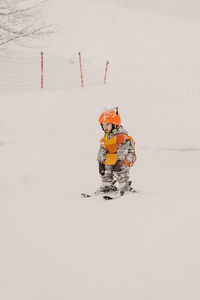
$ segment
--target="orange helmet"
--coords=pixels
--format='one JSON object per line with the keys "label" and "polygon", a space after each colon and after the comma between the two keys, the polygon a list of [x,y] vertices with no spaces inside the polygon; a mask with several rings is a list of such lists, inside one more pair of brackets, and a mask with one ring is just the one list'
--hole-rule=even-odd
{"label": "orange helmet", "polygon": [[118,113],[118,108],[114,109],[116,110],[108,110],[102,113],[100,116],[99,120],[100,124],[105,123],[110,123],[116,125],[121,125],[121,119],[119,114]]}

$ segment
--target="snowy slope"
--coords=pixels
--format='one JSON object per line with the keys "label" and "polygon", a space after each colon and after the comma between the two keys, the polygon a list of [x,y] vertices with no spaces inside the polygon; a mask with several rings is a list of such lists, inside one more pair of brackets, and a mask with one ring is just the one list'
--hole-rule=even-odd
{"label": "snowy slope", "polygon": [[197,0],[167,0],[169,1],[161,0],[150,0],[152,1],[146,0],[84,0],[88,2],[93,2],[95,1],[99,3],[106,2],[106,3],[110,2],[124,6],[130,9],[130,8],[135,9],[141,9],[148,10],[161,13],[165,15],[172,16],[182,19],[186,19],[191,21],[193,22],[200,21],[199,10],[200,6],[199,5],[199,1]]}
{"label": "snowy slope", "polygon": [[[190,97],[186,94],[157,97],[135,94],[135,87],[122,85],[118,87],[111,82],[106,86],[102,86],[56,90],[38,90],[15,92],[0,92],[0,267],[0,298],[4,300],[52,300],[56,299],[119,300],[123,299],[152,300],[198,300],[200,296],[199,282],[200,244],[199,223],[199,189],[200,145],[199,130],[200,126],[199,111],[200,106],[198,97]],[[138,18],[148,34],[150,24],[160,33],[157,37],[157,47],[152,46],[154,40],[152,35],[146,43],[149,51],[132,51],[134,45],[129,35],[125,36],[126,30],[120,27],[123,20],[128,23],[138,12],[132,12],[113,5],[100,5],[88,6],[82,3],[70,3],[68,9],[62,15],[59,6],[57,13],[71,34],[60,40],[62,55],[66,55],[77,47],[96,60],[104,60],[110,52],[118,63],[121,58],[131,58],[133,63],[137,61],[151,63],[155,57],[163,62],[171,62],[175,60],[173,38],[170,34],[166,42],[167,48],[159,46],[163,21],[167,26],[172,19],[162,19],[154,14],[149,16],[141,11]],[[97,120],[104,107],[112,107],[118,105],[124,126],[135,139],[138,159],[130,175],[139,193],[110,202],[99,199],[84,199],[80,197],[81,192],[89,192],[94,190],[100,185],[96,157],[102,132]],[[195,54],[196,45],[187,43],[192,37],[191,33],[198,32],[198,27],[173,20],[173,25],[184,24],[187,30],[184,41],[188,48],[177,48],[179,63],[186,57],[188,65],[193,61],[197,62],[197,57],[188,55],[191,51]],[[106,40],[100,35],[95,44],[92,34],[85,29],[96,28],[105,28],[110,26]],[[116,39],[108,41],[114,30],[125,41],[116,48]],[[85,32],[84,38],[80,40],[80,19],[85,15],[81,33]],[[114,29],[113,19],[109,17],[113,10],[113,17],[119,21]],[[177,27],[176,39],[181,34],[183,26]],[[59,5],[62,9],[65,2],[59,1]],[[103,23],[102,10],[105,18]]]}
{"label": "snowy slope", "polygon": [[[124,89],[114,90],[108,87],[58,92],[29,93],[5,94],[1,103],[1,135],[0,158],[1,162],[0,185],[1,212],[0,221],[1,250],[0,293],[2,299],[89,299],[189,299],[191,293],[194,300],[199,299],[199,287],[197,279],[199,275],[199,199],[198,176],[200,152],[198,101],[157,101],[153,99],[130,99],[130,89],[126,94]],[[100,112],[105,103],[111,106],[118,103],[124,125],[135,139],[138,158],[130,177],[134,179],[134,186],[141,192],[113,202],[107,202],[100,199],[81,199],[80,193],[94,190],[100,183],[97,168],[96,155],[102,133],[97,121]]]}
{"label": "snowy slope", "polygon": [[80,1],[61,0],[53,2],[48,16],[58,24],[57,28],[58,34],[50,41],[51,48],[55,52],[63,54],[68,58],[75,52],[81,51],[87,57],[95,61],[105,61],[108,59],[113,62],[122,63],[148,63],[194,64],[199,63],[199,53],[200,43],[199,38],[200,24],[165,16],[161,14],[153,12],[137,9],[130,9],[124,6],[118,5],[108,2],[108,3]]}

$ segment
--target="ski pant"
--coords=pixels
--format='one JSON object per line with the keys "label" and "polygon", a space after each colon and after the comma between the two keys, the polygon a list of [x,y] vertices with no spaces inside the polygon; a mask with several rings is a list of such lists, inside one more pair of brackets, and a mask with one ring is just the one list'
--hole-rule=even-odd
{"label": "ski pant", "polygon": [[104,175],[101,175],[102,182],[105,183],[111,184],[114,178],[119,182],[117,183],[124,183],[128,182],[129,178],[129,175],[130,167],[126,166],[123,166],[121,170],[117,172],[115,172],[113,171],[114,167],[113,165],[105,165],[105,171]]}

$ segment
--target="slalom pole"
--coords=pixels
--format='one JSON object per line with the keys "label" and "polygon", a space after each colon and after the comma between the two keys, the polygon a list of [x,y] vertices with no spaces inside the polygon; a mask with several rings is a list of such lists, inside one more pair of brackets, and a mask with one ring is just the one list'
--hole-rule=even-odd
{"label": "slalom pole", "polygon": [[82,65],[81,58],[81,54],[79,51],[79,61],[80,67],[81,81],[81,87],[85,86],[84,85],[83,82],[83,78]]}
{"label": "slalom pole", "polygon": [[106,84],[107,74],[109,61],[107,61],[106,64],[105,72],[104,79],[104,84]]}
{"label": "slalom pole", "polygon": [[43,89],[44,76],[43,71],[44,70],[43,66],[44,62],[44,58],[43,54],[45,53],[41,52],[41,88]]}

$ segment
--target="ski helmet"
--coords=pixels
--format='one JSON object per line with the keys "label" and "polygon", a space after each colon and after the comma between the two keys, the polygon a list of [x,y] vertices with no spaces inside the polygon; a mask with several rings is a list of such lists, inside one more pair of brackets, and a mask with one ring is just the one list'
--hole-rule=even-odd
{"label": "ski helmet", "polygon": [[102,123],[110,123],[114,125],[121,125],[121,120],[120,116],[118,112],[118,107],[114,108],[116,109],[107,110],[102,113],[99,118],[99,121],[102,126]]}

